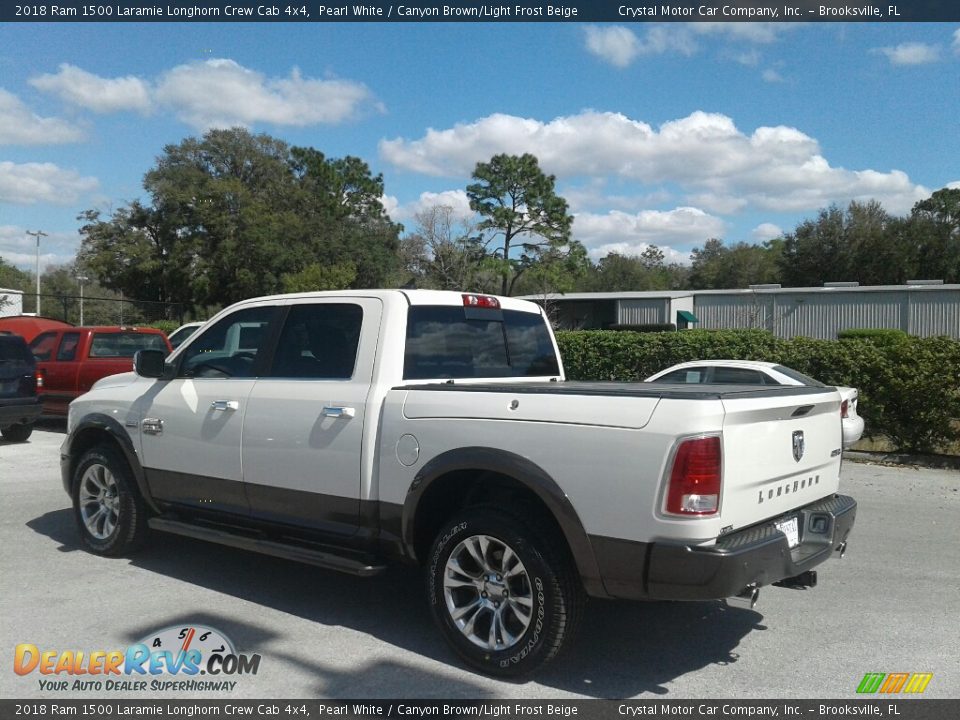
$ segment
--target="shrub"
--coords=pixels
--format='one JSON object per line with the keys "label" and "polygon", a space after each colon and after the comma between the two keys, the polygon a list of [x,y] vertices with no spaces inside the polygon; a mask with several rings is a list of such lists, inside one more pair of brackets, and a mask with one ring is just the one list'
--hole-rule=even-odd
{"label": "shrub", "polygon": [[857,387],[860,399],[857,411],[864,417],[868,436],[887,436],[899,450],[928,453],[960,438],[957,420],[960,416],[960,342],[944,337],[931,338],[903,337],[897,342],[877,342],[873,339],[815,340],[807,338],[779,339],[768,332],[757,330],[692,330],[674,333],[647,333],[595,331],[568,331],[556,333],[568,378],[579,380],[640,381],[654,373],[677,363],[700,359],[736,359],[772,361],[791,367],[826,383]]}
{"label": "shrub", "polygon": [[839,339],[843,340],[852,339],[864,339],[887,343],[903,341],[910,337],[907,333],[899,329],[883,328],[853,328],[839,331],[837,335]]}
{"label": "shrub", "polygon": [[150,323],[143,324],[142,327],[148,327],[162,330],[165,334],[169,335],[182,324],[175,320],[158,320]]}
{"label": "shrub", "polygon": [[628,324],[616,324],[610,325],[609,329],[619,331],[650,332],[658,332],[677,331],[676,325],[672,323],[656,323],[654,324],[638,324],[634,325]]}

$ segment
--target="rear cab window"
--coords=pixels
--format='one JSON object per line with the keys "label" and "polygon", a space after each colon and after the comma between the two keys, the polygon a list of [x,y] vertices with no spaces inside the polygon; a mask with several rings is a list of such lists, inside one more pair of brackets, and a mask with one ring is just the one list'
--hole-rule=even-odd
{"label": "rear cab window", "polygon": [[435,379],[456,379],[559,376],[559,366],[553,344],[544,319],[540,314],[515,310],[480,310],[455,306],[423,305],[409,307],[404,364],[404,380]]}
{"label": "rear cab window", "polygon": [[135,353],[140,350],[159,350],[166,353],[167,347],[163,336],[157,333],[124,332],[95,332],[93,336],[88,354],[90,358],[132,358]]}

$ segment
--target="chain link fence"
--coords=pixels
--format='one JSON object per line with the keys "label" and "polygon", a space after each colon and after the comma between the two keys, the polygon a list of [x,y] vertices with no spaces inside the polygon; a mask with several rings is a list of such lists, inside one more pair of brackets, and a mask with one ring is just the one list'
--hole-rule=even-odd
{"label": "chain link fence", "polygon": [[[40,298],[40,315],[79,325],[157,325],[166,330],[172,330],[184,323],[187,308],[185,304],[134,300],[122,298],[41,293]],[[23,297],[23,312],[34,312],[36,308],[35,294],[25,295]]]}

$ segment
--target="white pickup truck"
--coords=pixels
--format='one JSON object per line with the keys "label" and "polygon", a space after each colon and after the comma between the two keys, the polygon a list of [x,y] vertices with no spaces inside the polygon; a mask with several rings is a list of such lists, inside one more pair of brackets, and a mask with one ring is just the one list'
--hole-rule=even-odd
{"label": "white pickup truck", "polygon": [[[738,599],[752,606],[761,585],[815,585],[813,567],[845,549],[857,503],[838,493],[842,441],[839,394],[834,388],[591,383],[566,381],[551,328],[538,305],[513,299],[447,292],[394,290],[311,293],[260,298],[238,303],[215,316],[166,359],[159,351],[140,351],[133,372],[106,378],[70,405],[67,437],[61,450],[62,475],[85,547],[102,555],[119,555],[134,551],[152,529],[218,542],[360,575],[374,575],[394,558],[419,563],[425,569],[428,601],[439,628],[465,662],[486,672],[506,676],[528,673],[555,656],[578,622],[587,596],[632,599]],[[233,340],[242,329],[242,350]]]}

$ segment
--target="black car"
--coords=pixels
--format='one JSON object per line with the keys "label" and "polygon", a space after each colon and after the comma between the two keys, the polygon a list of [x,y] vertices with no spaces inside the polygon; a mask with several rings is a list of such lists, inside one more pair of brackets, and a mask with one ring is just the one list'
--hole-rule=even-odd
{"label": "black car", "polygon": [[41,406],[38,398],[35,373],[36,362],[22,336],[10,334],[0,334],[0,432],[7,441],[22,442],[28,439],[32,432],[34,422],[40,414]]}

